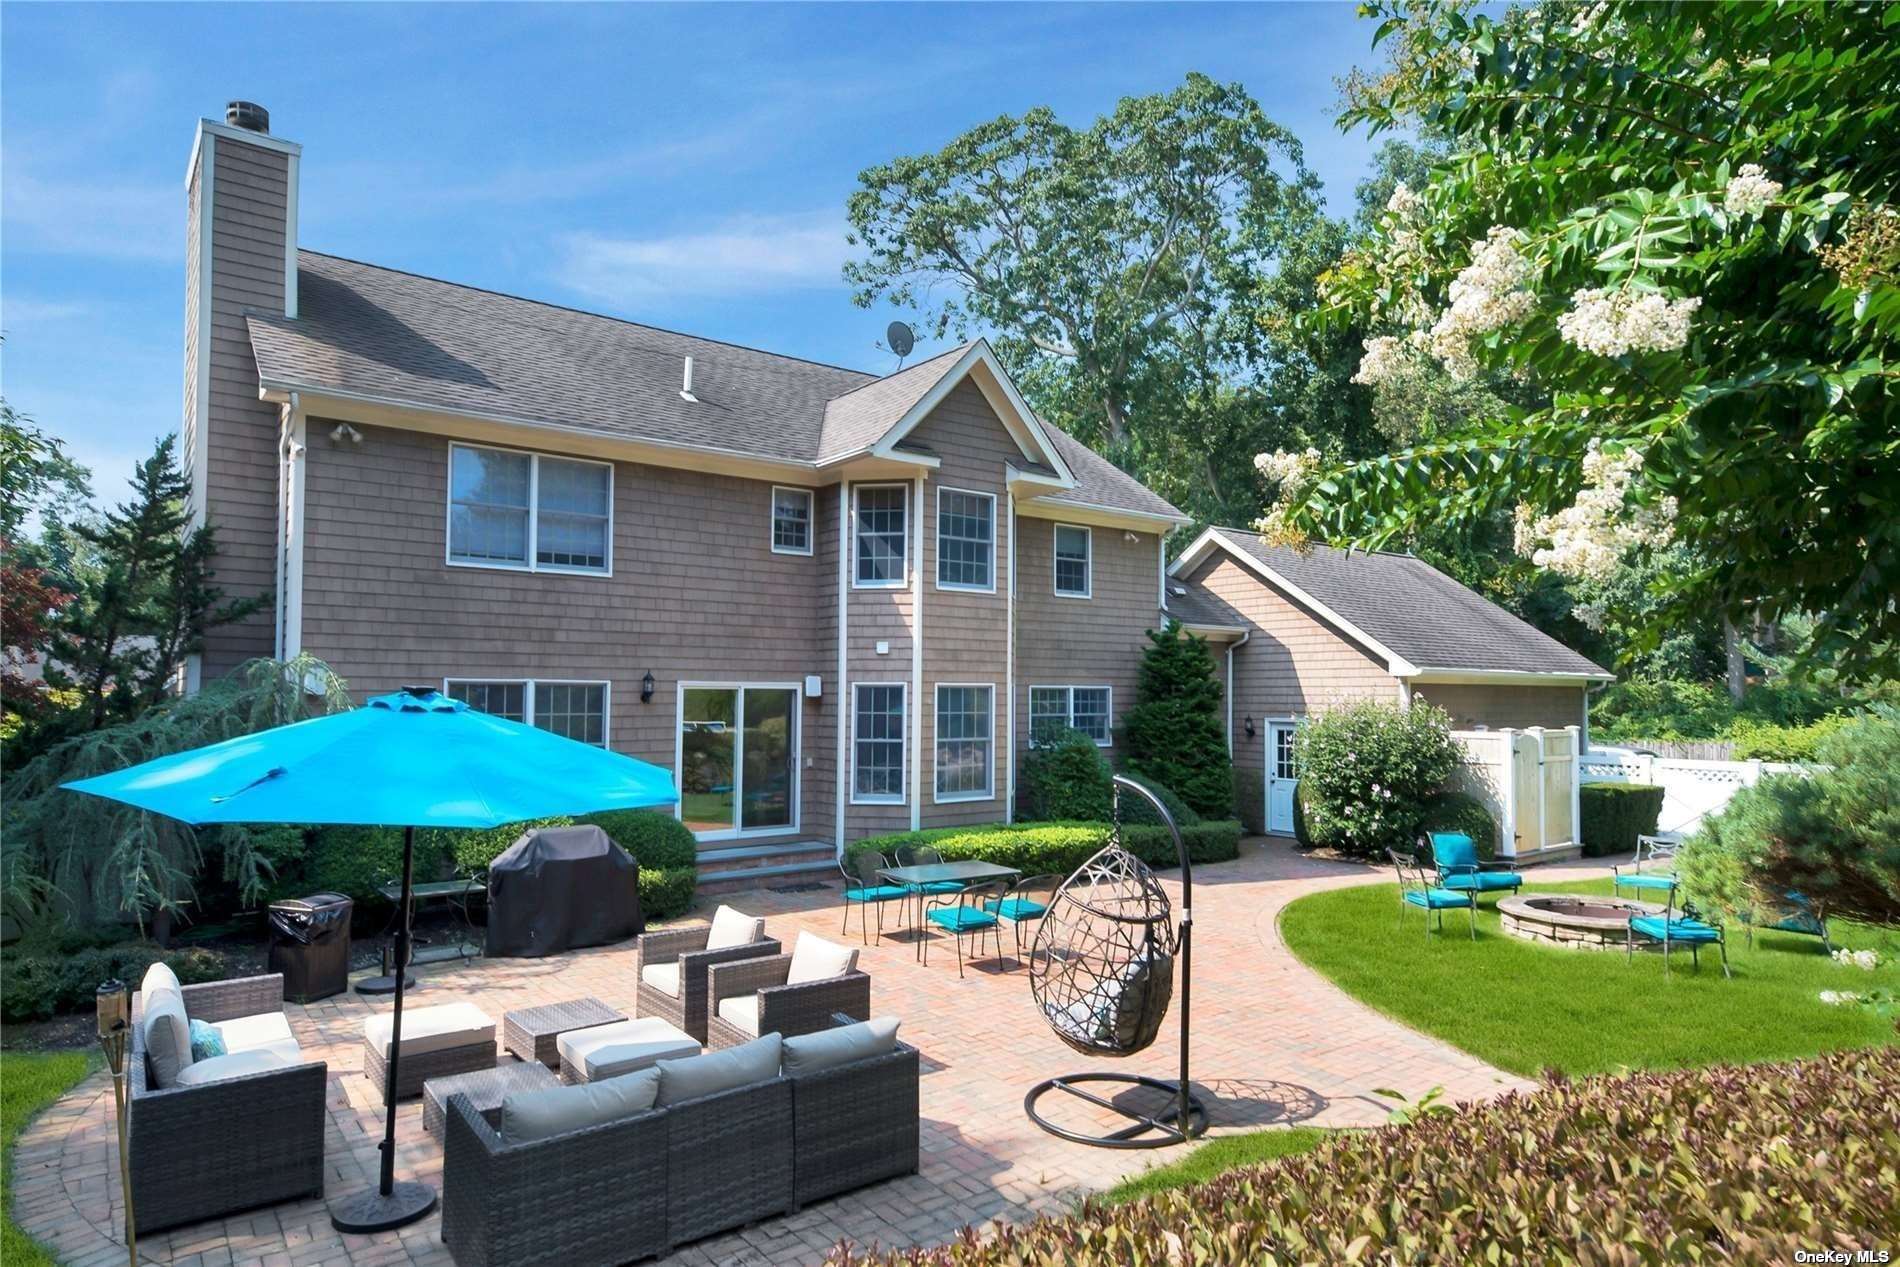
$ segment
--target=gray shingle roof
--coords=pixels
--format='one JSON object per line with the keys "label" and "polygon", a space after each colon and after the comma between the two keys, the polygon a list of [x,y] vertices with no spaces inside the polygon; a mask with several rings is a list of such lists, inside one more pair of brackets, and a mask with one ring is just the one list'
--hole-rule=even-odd
{"label": "gray shingle roof", "polygon": [[[252,345],[265,385],[321,390],[491,418],[586,430],[606,437],[704,449],[811,466],[848,458],[881,437],[957,363],[967,344],[883,378],[304,250],[299,252],[299,317],[260,313],[247,316]],[[1062,500],[1154,514],[1177,514],[1173,507],[1077,441],[1044,423],[1079,485]],[[684,357],[694,357],[694,404],[680,399]]]}
{"label": "gray shingle roof", "polygon": [[1268,545],[1256,534],[1243,529],[1217,528],[1213,530],[1226,545],[1253,558],[1406,661],[1419,668],[1605,675],[1604,669],[1412,555],[1347,551],[1317,545],[1305,550]]}
{"label": "gray shingle roof", "polygon": [[1188,626],[1213,627],[1244,627],[1246,621],[1200,587],[1183,584],[1171,576],[1168,581],[1169,592],[1166,614]]}

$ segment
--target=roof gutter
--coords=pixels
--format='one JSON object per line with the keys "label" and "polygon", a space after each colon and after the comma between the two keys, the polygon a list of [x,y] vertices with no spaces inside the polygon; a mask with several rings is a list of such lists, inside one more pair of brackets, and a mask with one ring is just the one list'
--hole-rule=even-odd
{"label": "roof gutter", "polygon": [[1606,684],[1615,680],[1615,675],[1604,671],[1585,672],[1416,667],[1408,673],[1397,674],[1413,684],[1432,684],[1588,686]]}

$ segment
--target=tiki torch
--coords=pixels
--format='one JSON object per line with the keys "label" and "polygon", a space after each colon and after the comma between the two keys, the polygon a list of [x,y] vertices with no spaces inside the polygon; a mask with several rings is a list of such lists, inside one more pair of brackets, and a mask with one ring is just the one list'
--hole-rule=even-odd
{"label": "tiki torch", "polygon": [[125,1223],[125,1237],[130,1267],[138,1267],[129,1160],[126,1076],[126,1063],[130,1033],[129,992],[125,982],[114,979],[100,984],[96,993],[98,1035],[111,1075],[114,1089],[120,1173]]}

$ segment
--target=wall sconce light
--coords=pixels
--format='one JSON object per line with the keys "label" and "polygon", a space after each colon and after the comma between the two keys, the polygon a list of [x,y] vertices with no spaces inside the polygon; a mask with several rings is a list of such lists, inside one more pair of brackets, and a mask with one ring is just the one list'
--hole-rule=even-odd
{"label": "wall sconce light", "polygon": [[640,698],[642,703],[649,703],[653,696],[655,688],[655,679],[649,670],[641,680]]}
{"label": "wall sconce light", "polygon": [[1244,731],[1247,738],[1252,740],[1256,735],[1256,727],[1254,719],[1250,715],[1244,718]]}

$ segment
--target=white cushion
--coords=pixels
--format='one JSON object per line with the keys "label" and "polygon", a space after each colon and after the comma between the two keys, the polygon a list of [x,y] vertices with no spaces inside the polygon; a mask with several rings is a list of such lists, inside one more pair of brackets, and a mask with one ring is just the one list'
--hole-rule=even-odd
{"label": "white cushion", "polygon": [[787,976],[787,984],[796,984],[835,978],[853,970],[858,960],[858,949],[839,945],[801,930],[794,947]]}
{"label": "white cushion", "polygon": [[503,1144],[522,1144],[612,1122],[653,1108],[661,1079],[657,1069],[647,1069],[639,1072],[573,1086],[562,1086],[506,1096],[501,1106],[500,1134]]}
{"label": "white cushion", "polygon": [[[487,1043],[492,1046],[495,1040],[495,1023],[474,1004],[460,1002],[416,1009],[406,1009],[403,1015],[402,1050],[405,1056]],[[365,1023],[365,1039],[388,1059],[393,1012],[371,1016]]]}
{"label": "white cushion", "polygon": [[719,1001],[717,1013],[721,1019],[750,1035],[757,1036],[759,1032],[760,996],[756,993],[748,995],[727,997]]}
{"label": "white cushion", "polygon": [[268,1012],[221,1021],[216,1025],[228,1054],[255,1051],[274,1051],[284,1055],[294,1063],[301,1061],[301,1052],[289,1026],[288,1018],[281,1012]]}
{"label": "white cushion", "polygon": [[157,990],[168,989],[182,994],[182,987],[175,973],[163,961],[150,964],[142,979],[139,992],[148,996]]}
{"label": "white cushion", "polygon": [[556,1041],[563,1063],[582,1072],[588,1081],[614,1077],[651,1066],[660,1060],[698,1054],[700,1043],[660,1018],[642,1017],[626,1021],[565,1032]]}
{"label": "white cushion", "polygon": [[665,1106],[699,1098],[777,1078],[779,1071],[782,1044],[779,1034],[773,1033],[733,1048],[683,1059],[665,1060],[659,1063],[660,1079],[659,1104]]}
{"label": "white cushion", "polygon": [[178,1087],[189,1087],[291,1067],[302,1062],[273,1050],[250,1050],[213,1057],[197,1062],[180,1073],[174,1085]]}
{"label": "white cushion", "polygon": [[858,1023],[815,1032],[783,1040],[782,1070],[788,1075],[811,1073],[890,1052],[895,1049],[899,1017],[881,1017]]}
{"label": "white cushion", "polygon": [[710,950],[724,949],[753,944],[764,938],[764,921],[762,917],[753,917],[721,904],[715,911],[705,949]]}
{"label": "white cushion", "polygon": [[174,989],[158,989],[141,996],[141,1023],[144,1029],[143,1042],[150,1065],[150,1073],[155,1086],[160,1089],[175,1085],[179,1077],[192,1063],[188,1021],[180,992]]}
{"label": "white cushion", "polygon": [[641,968],[641,979],[643,983],[672,997],[679,998],[680,970],[678,961],[668,963],[646,964]]}

